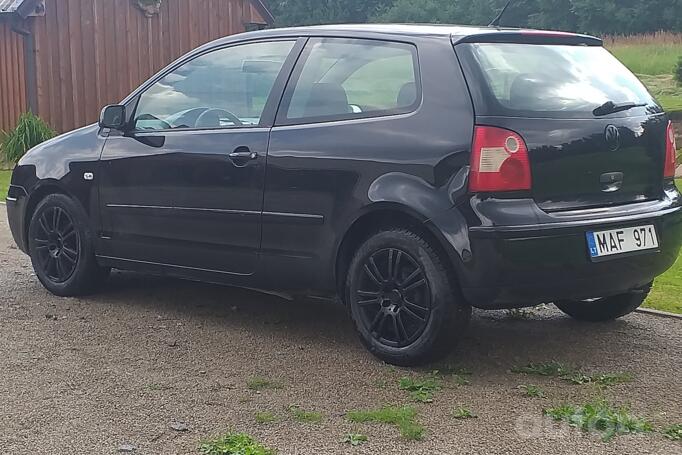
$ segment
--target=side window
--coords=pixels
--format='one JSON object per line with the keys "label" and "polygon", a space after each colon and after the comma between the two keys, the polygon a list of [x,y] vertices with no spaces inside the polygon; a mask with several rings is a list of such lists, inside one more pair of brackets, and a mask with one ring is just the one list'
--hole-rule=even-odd
{"label": "side window", "polygon": [[190,128],[214,128],[258,125],[267,100],[283,64],[294,45],[294,41],[274,41],[239,45],[214,51],[196,58],[176,69],[151,86],[141,95],[135,114],[135,128],[141,130],[160,130]]}
{"label": "side window", "polygon": [[283,123],[298,123],[328,121],[389,115],[411,112],[419,105],[420,93],[416,48],[408,44],[363,39],[315,38],[309,41],[292,79],[296,85],[288,87],[284,102],[285,116]]}

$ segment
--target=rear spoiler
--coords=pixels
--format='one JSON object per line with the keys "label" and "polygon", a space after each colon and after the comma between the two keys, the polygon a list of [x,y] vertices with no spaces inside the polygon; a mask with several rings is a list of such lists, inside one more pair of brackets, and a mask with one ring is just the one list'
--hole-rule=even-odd
{"label": "rear spoiler", "polygon": [[453,35],[451,38],[453,44],[466,43],[504,43],[537,44],[572,45],[603,46],[603,41],[599,38],[587,35],[563,32],[535,30],[521,30],[517,29],[509,30],[491,29],[491,32],[484,32],[467,35]]}

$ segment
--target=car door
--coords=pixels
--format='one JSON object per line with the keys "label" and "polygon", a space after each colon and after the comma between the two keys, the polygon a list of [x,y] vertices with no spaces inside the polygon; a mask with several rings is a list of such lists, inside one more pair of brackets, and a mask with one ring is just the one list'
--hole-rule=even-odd
{"label": "car door", "polygon": [[[401,170],[429,179],[433,164],[447,154],[448,143],[442,136],[442,131],[450,132],[452,128],[441,123],[442,110],[435,119],[431,112],[424,112],[416,122],[414,117],[422,99],[417,50],[414,44],[374,39],[331,37],[311,37],[297,62],[284,94],[270,140],[268,155],[268,174],[265,195],[262,250],[269,281],[283,288],[313,288],[321,285],[333,287],[332,273],[340,236],[368,199],[368,187],[380,176]],[[399,186],[394,191],[409,192],[411,187]],[[438,101],[438,106],[449,104]]]}
{"label": "car door", "polygon": [[240,275],[252,275],[257,267],[261,236],[261,223],[266,157],[271,124],[287,75],[295,38],[240,44],[209,51],[192,58],[166,73],[127,105],[134,108],[128,132],[110,132],[102,153],[100,167],[100,208],[102,217],[101,250],[104,257],[143,263]]}

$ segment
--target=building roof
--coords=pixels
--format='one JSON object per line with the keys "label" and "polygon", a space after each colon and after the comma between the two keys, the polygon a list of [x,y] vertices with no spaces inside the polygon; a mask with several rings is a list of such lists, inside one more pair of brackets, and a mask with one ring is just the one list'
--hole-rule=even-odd
{"label": "building roof", "polygon": [[0,15],[7,14],[16,14],[24,18],[37,13],[44,11],[44,2],[41,0],[0,0]]}
{"label": "building roof", "polygon": [[23,1],[24,0],[0,0],[0,13],[10,13],[15,12],[17,8]]}
{"label": "building roof", "polygon": [[[38,2],[35,0],[0,0],[0,14],[10,14],[19,12],[20,14],[25,11],[32,11],[35,6]],[[256,9],[266,22],[269,25],[274,24],[274,18],[263,0],[250,0]]]}
{"label": "building roof", "polygon": [[260,14],[263,19],[265,20],[268,25],[274,25],[275,19],[263,0],[251,0],[251,2],[256,9]]}

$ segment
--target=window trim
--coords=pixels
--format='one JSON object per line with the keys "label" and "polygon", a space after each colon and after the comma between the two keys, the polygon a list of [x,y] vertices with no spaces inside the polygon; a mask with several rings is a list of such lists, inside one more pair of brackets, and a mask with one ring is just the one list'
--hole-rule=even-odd
{"label": "window trim", "polygon": [[[300,54],[294,67],[283,94],[274,124],[275,127],[285,126],[310,125],[343,121],[357,121],[410,114],[416,112],[423,103],[423,95],[420,62],[418,48],[416,43],[396,40],[347,36],[310,36]],[[371,41],[408,46],[412,54],[415,80],[417,91],[415,102],[409,106],[392,109],[379,110],[354,114],[343,114],[313,117],[288,118],[288,113],[293,96],[295,90],[312,51],[311,40],[348,42]]]}
{"label": "window trim", "polygon": [[[307,42],[307,38],[291,36],[293,37],[277,37],[237,42],[204,49],[199,52],[187,54],[158,73],[144,83],[133,92],[124,103],[129,112],[127,123],[128,134],[165,134],[171,132],[206,131],[223,131],[268,128],[273,126],[277,108],[292,70]],[[260,123],[253,125],[236,125],[221,127],[182,128],[148,129],[135,129],[135,120],[140,99],[149,89],[168,75],[185,65],[196,59],[215,52],[235,47],[254,44],[287,41],[293,44],[274,82],[260,118]]]}

